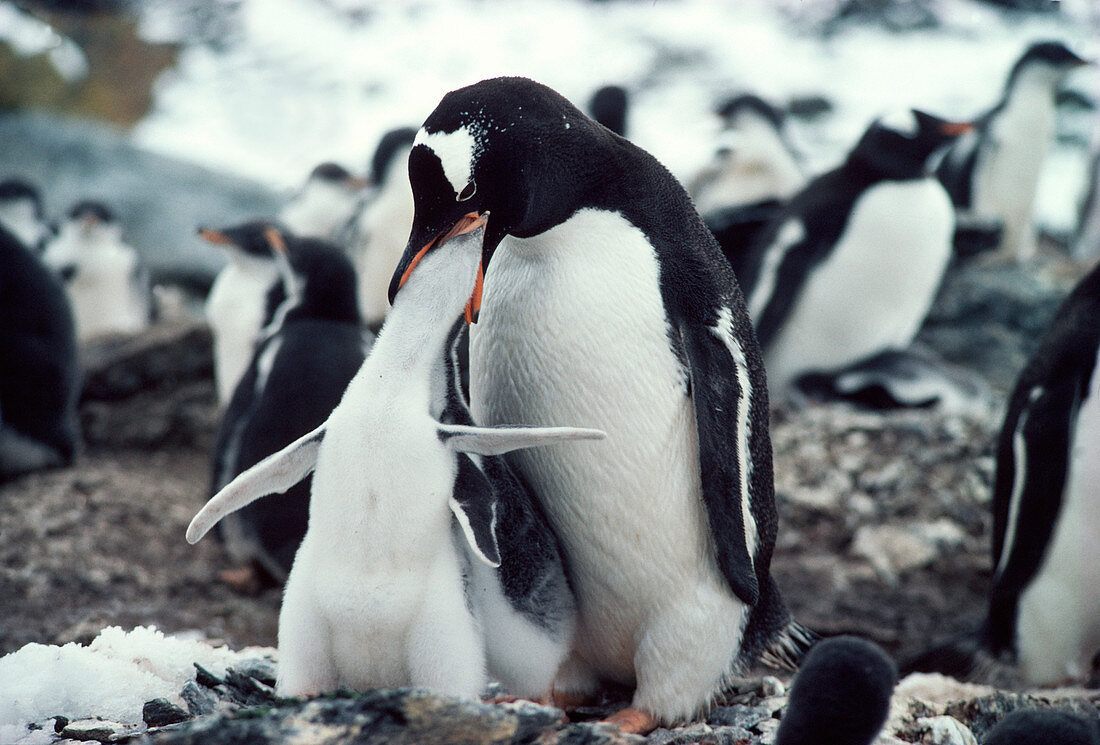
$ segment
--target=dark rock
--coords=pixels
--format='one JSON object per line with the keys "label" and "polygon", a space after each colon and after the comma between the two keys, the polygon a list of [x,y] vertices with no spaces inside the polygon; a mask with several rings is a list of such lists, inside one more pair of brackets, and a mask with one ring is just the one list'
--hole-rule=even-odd
{"label": "dark rock", "polygon": [[[984,742],[988,733],[1007,715],[1017,710],[1037,708],[1052,708],[1049,701],[1029,695],[999,691],[992,695],[976,699],[954,703],[947,707],[945,714],[967,723],[979,741]],[[1067,699],[1057,701],[1057,709],[1096,719],[1097,714],[1096,707],[1090,702],[1084,699]]]}
{"label": "dark rock", "polygon": [[218,686],[223,685],[223,681],[202,666],[197,663],[193,663],[196,670],[196,682],[200,685],[209,688],[214,688]]}
{"label": "dark rock", "polygon": [[54,725],[54,729],[55,733],[61,733],[64,729],[70,722],[70,718],[63,716],[59,715],[54,717],[53,717],[55,721]]}
{"label": "dark rock", "polygon": [[218,710],[220,700],[211,687],[204,687],[193,681],[188,681],[181,690],[180,695],[187,705],[189,713],[193,716],[202,716],[213,713]]}
{"label": "dark rock", "polygon": [[259,682],[253,678],[243,674],[234,669],[229,669],[226,675],[225,684],[233,701],[243,706],[255,706],[273,703],[275,699],[274,688]]}
{"label": "dark rock", "polygon": [[187,712],[163,698],[159,698],[146,702],[143,706],[142,717],[145,724],[151,727],[163,726],[178,723],[188,719],[192,716]]}
{"label": "dark rock", "polygon": [[276,701],[269,705],[209,716],[179,725],[175,730],[152,733],[142,741],[159,745],[227,745],[246,741],[252,745],[272,745],[296,738],[306,739],[314,745],[406,745],[499,745],[537,742],[541,745],[616,745],[642,742],[641,738],[623,735],[607,725],[565,724],[559,711],[530,704],[493,706],[441,697],[417,689],[378,690],[359,695],[340,694],[307,700]]}
{"label": "dark rock", "polygon": [[260,657],[243,661],[234,665],[231,669],[242,675],[252,678],[270,687],[274,687],[276,683],[277,667],[273,660]]}

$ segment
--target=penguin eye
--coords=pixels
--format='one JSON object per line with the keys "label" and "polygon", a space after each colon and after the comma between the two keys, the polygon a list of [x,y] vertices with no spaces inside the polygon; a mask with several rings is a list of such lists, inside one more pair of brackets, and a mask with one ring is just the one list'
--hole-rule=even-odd
{"label": "penguin eye", "polygon": [[471,180],[463,189],[456,199],[460,202],[466,201],[476,194],[477,187],[475,181]]}

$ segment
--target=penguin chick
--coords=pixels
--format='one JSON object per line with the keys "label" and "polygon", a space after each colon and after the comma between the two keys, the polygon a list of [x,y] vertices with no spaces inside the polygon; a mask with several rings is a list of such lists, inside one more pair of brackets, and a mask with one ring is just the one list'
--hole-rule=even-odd
{"label": "penguin chick", "polygon": [[43,260],[62,277],[75,314],[78,340],[83,341],[105,334],[135,334],[148,327],[153,314],[152,293],[149,276],[136,251],[122,240],[122,227],[112,211],[101,202],[88,200],[73,205],[57,236],[49,242],[43,254]]}
{"label": "penguin chick", "polygon": [[890,700],[897,681],[897,672],[893,663],[879,647],[871,642],[853,637],[835,637],[818,642],[805,657],[791,689],[786,709],[775,737],[775,745],[870,745],[881,730],[888,716]]}
{"label": "penguin chick", "polygon": [[943,186],[930,174],[929,161],[939,148],[969,128],[916,110],[895,113],[872,123],[841,166],[814,179],[788,203],[751,248],[738,277],[746,293],[748,309],[764,352],[770,392],[777,401],[790,397],[794,380],[811,371],[840,369],[888,349],[903,349],[910,344],[927,314],[950,258],[954,215]]}
{"label": "penguin chick", "polygon": [[[522,493],[522,486],[498,460],[490,468],[483,460],[519,448],[604,436],[599,431],[567,428],[483,427],[440,421],[458,405],[447,346],[454,339],[453,323],[478,281],[483,219],[474,214],[426,245],[401,275],[401,291],[371,353],[325,424],[236,478],[204,507],[188,527],[187,538],[193,544],[223,515],[267,493],[287,489],[315,467],[308,528],[288,579],[279,625],[280,666],[277,690],[283,696],[314,694],[335,689],[415,685],[458,696],[477,697],[485,683],[486,659],[493,666],[492,646],[509,645],[512,666],[525,659],[527,669],[512,681],[508,664],[493,672],[523,693],[547,689],[572,636],[571,603],[560,562],[548,560],[546,550],[552,534],[545,532],[536,546],[504,536],[540,517],[521,503],[499,504]],[[464,569],[473,559],[497,570],[495,582],[464,581]],[[525,561],[510,583],[500,571],[507,560]],[[502,612],[482,619],[475,615],[489,606]],[[481,597],[478,588],[498,594],[496,599]]]}
{"label": "penguin chick", "polygon": [[626,127],[629,99],[626,89],[617,85],[608,85],[600,88],[595,91],[589,100],[588,109],[593,120],[606,127],[619,136],[626,136]]}
{"label": "penguin chick", "polygon": [[389,310],[389,303],[387,295],[390,279],[404,249],[413,215],[413,198],[407,170],[408,155],[415,135],[415,129],[406,127],[392,130],[386,133],[378,144],[371,162],[370,177],[373,190],[371,199],[364,207],[357,221],[356,237],[350,251],[358,275],[360,307],[366,324],[374,330],[380,326]]}
{"label": "penguin chick", "polygon": [[987,735],[982,745],[1081,745],[1100,745],[1100,738],[1095,717],[1089,718],[1066,711],[1043,709],[1017,709],[1004,717]]}
{"label": "penguin chick", "polygon": [[705,217],[714,212],[761,203],[786,201],[805,184],[805,176],[791,145],[783,134],[784,118],[782,112],[756,95],[740,95],[726,101],[717,110],[722,122],[712,160],[693,180],[689,189],[698,210]]}
{"label": "penguin chick", "polygon": [[0,481],[35,470],[70,464],[78,448],[79,428],[76,408],[80,387],[75,328],[71,306],[59,279],[15,235],[0,226]]}
{"label": "penguin chick", "polygon": [[362,204],[365,183],[364,179],[354,176],[343,167],[333,162],[324,162],[314,168],[301,188],[287,203],[279,213],[278,220],[290,232],[302,238],[316,238],[344,245],[348,244],[350,228]]}
{"label": "penguin chick", "polygon": [[988,232],[990,224],[1001,226],[997,251],[1002,257],[1023,260],[1031,259],[1037,250],[1033,219],[1035,198],[1042,165],[1055,133],[1056,119],[1056,95],[1070,71],[1089,63],[1058,41],[1043,41],[1031,45],[1015,63],[1009,75],[1000,102],[976,120],[974,131],[956,141],[936,170],[959,212],[959,230],[967,230],[973,225]]}
{"label": "penguin chick", "polygon": [[0,181],[0,226],[8,230],[33,253],[38,254],[44,249],[46,242],[52,235],[52,231],[45,219],[41,195],[38,189],[30,183],[22,179],[12,178]]}
{"label": "penguin chick", "polygon": [[[211,495],[217,492],[237,475],[324,423],[364,360],[370,339],[362,332],[357,302],[355,273],[349,259],[331,244],[297,237],[269,228],[264,234],[282,271],[269,291],[264,332],[222,418],[213,450]],[[241,568],[222,574],[222,578],[239,589],[249,591],[284,582],[307,526],[311,477],[307,477],[284,493],[243,507],[218,524],[230,557]]]}

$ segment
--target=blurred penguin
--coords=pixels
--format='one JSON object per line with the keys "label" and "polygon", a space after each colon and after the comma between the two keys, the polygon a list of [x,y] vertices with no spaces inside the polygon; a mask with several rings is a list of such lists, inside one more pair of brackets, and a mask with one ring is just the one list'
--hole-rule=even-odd
{"label": "blurred penguin", "polygon": [[122,240],[122,228],[112,211],[101,202],[88,200],[77,203],[70,210],[57,236],[48,243],[42,258],[63,280],[75,314],[78,341],[84,341],[107,333],[132,334],[140,332],[148,326],[152,317],[152,294],[148,274],[136,251]]}
{"label": "blurred penguin", "polygon": [[[279,278],[267,292],[263,333],[246,372],[237,385],[221,423],[213,451],[212,495],[237,475],[322,424],[336,406],[353,376],[362,364],[371,337],[363,335],[356,295],[356,276],[350,260],[334,246],[314,239],[301,239],[266,226],[261,232],[271,251]],[[284,582],[307,527],[312,476],[308,476],[287,491],[255,502],[224,518],[219,527],[229,553],[237,568],[223,573],[221,578],[242,591],[252,591]]]}
{"label": "blurred penguin", "polygon": [[592,119],[606,127],[616,134],[625,137],[627,129],[627,117],[629,102],[628,92],[622,86],[614,85],[610,85],[599,88],[589,100],[588,110]]}
{"label": "blurred penguin", "polygon": [[388,291],[390,280],[404,250],[412,223],[414,209],[412,191],[408,174],[408,158],[417,129],[406,127],[392,130],[384,135],[377,146],[371,162],[369,179],[373,190],[373,196],[364,208],[357,222],[357,237],[351,253],[358,277],[359,302],[365,323],[372,329],[379,328],[389,309]]}
{"label": "blurred penguin", "polygon": [[1071,712],[1047,709],[1018,709],[1005,716],[987,735],[983,741],[983,745],[1100,745],[1100,734],[1095,717],[1082,716]]}
{"label": "blurred penguin", "polygon": [[724,102],[716,111],[723,121],[712,160],[694,179],[689,190],[701,215],[721,210],[766,202],[783,203],[805,184],[805,176],[792,147],[784,134],[784,114],[778,109],[756,95],[739,95]]}
{"label": "blurred penguin", "polygon": [[76,408],[80,387],[74,320],[68,299],[58,278],[12,233],[0,226],[0,481],[28,472],[71,463],[77,450],[79,434]]}
{"label": "blurred penguin", "polygon": [[1058,41],[1044,41],[1032,44],[1017,61],[1009,74],[1002,97],[996,106],[978,119],[974,131],[958,140],[942,160],[937,172],[959,212],[959,226],[961,231],[972,225],[1001,227],[996,251],[1001,257],[1022,260],[1032,259],[1037,249],[1033,217],[1036,193],[1042,165],[1055,133],[1056,119],[1056,94],[1071,71],[1089,63]]}
{"label": "blurred penguin", "polygon": [[224,229],[199,228],[198,233],[204,240],[225,250],[228,262],[216,277],[206,300],[205,315],[213,335],[214,347],[214,370],[218,400],[223,406],[228,403],[238,383],[248,367],[264,321],[268,293],[279,277],[271,247],[264,234],[271,224],[263,221],[253,221]]}
{"label": "blurred penguin", "polygon": [[52,236],[52,230],[45,219],[41,196],[37,188],[28,182],[17,178],[0,181],[0,226],[11,232],[22,244],[34,253],[39,254],[44,249],[46,241]]}
{"label": "blurred penguin", "polygon": [[364,179],[354,176],[343,167],[333,162],[324,162],[314,167],[303,186],[282,209],[278,217],[281,224],[297,236],[322,239],[343,246],[349,243],[354,220],[362,205],[366,183]]}
{"label": "blurred penguin", "polygon": [[897,681],[897,672],[893,663],[879,647],[871,642],[853,637],[836,637],[821,641],[813,647],[802,663],[792,686],[787,706],[774,740],[775,745],[870,745],[882,729],[889,713],[890,700]]}

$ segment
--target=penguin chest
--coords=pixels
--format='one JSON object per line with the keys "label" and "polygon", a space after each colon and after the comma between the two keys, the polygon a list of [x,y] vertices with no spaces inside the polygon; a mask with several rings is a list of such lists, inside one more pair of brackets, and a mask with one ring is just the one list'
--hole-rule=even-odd
{"label": "penguin chest", "polygon": [[262,325],[267,292],[276,279],[275,266],[257,263],[254,267],[244,268],[230,264],[217,275],[204,309],[214,337],[215,369],[219,399],[228,402],[237,383],[249,365],[257,336]]}
{"label": "penguin chest", "polygon": [[764,351],[770,386],[779,392],[805,371],[838,369],[882,350],[908,347],[929,309],[949,259],[954,222],[952,205],[942,186],[931,177],[915,181],[883,182],[868,188],[855,202],[847,223],[829,255],[803,278],[793,307],[772,344]]}
{"label": "penguin chest", "polygon": [[1055,123],[1049,102],[1035,96],[1035,101],[1021,99],[992,121],[986,138],[980,147],[975,166],[972,200],[972,211],[978,216],[998,218],[1012,224],[1029,222],[1041,168],[1054,132]]}
{"label": "penguin chest", "polygon": [[1061,507],[1038,573],[1021,596],[1018,625],[1018,648],[1021,664],[1027,677],[1036,683],[1053,684],[1069,679],[1080,679],[1088,675],[1090,660],[1100,648],[1100,376],[1094,371],[1088,398],[1082,402],[1072,429],[1068,469]]}
{"label": "penguin chest", "polygon": [[509,457],[533,487],[561,541],[580,609],[579,647],[587,647],[605,670],[631,679],[634,635],[654,607],[719,580],[701,507],[697,437],[685,372],[669,346],[669,327],[660,292],[658,257],[645,235],[618,214],[586,208],[551,230],[530,239],[506,239],[494,255],[486,276],[481,318],[471,333],[471,395],[474,418],[481,423],[590,426],[605,430],[608,439],[517,451]]}
{"label": "penguin chest", "polygon": [[135,262],[133,255],[122,251],[97,250],[82,258],[76,276],[68,286],[77,322],[79,336],[84,339],[107,332],[133,332],[139,330],[145,323],[132,281]]}

